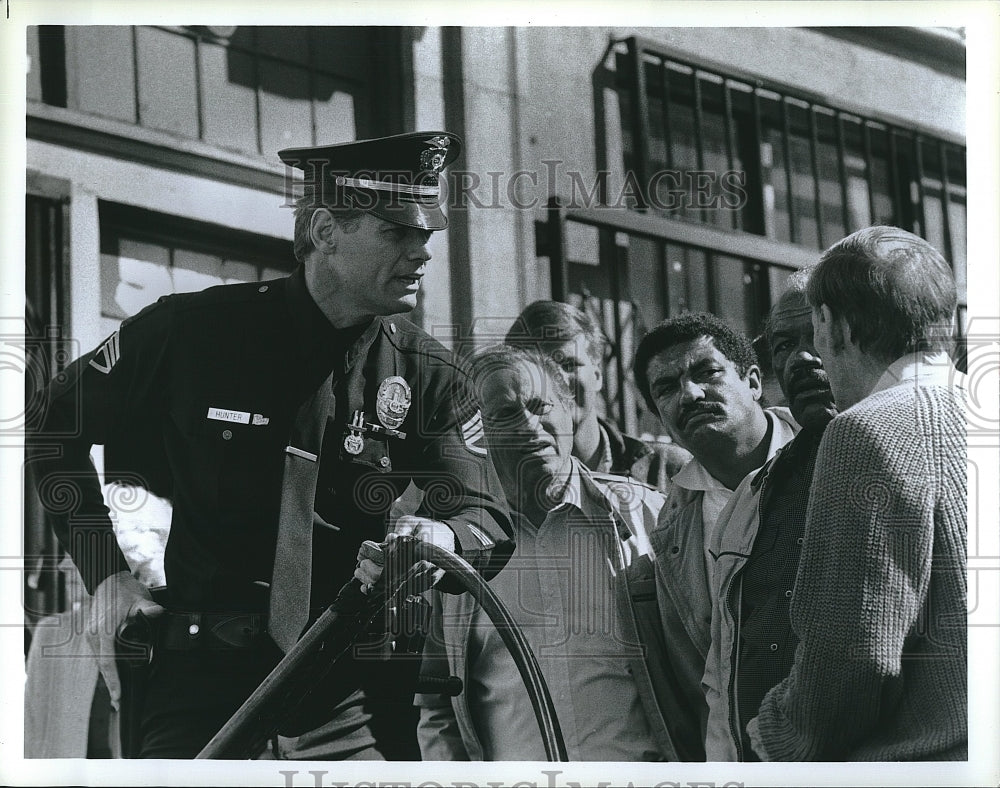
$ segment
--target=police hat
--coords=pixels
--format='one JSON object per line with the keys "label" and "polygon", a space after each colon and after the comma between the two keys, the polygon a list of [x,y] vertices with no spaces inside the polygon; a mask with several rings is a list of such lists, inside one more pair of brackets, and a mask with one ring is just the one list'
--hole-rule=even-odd
{"label": "police hat", "polygon": [[317,205],[362,209],[387,221],[406,226],[430,230],[444,229],[449,223],[441,208],[442,192],[440,184],[440,172],[460,154],[462,145],[461,138],[449,132],[430,131],[412,133],[326,146],[283,149],[277,153],[282,161],[304,172],[304,195],[315,199]]}

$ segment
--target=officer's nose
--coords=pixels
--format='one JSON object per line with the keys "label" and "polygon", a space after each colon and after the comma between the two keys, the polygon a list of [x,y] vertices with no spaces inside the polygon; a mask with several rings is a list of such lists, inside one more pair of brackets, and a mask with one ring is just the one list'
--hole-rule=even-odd
{"label": "officer's nose", "polygon": [[421,261],[425,263],[429,261],[432,257],[429,247],[429,242],[432,235],[431,231],[414,230],[410,252],[410,259]]}

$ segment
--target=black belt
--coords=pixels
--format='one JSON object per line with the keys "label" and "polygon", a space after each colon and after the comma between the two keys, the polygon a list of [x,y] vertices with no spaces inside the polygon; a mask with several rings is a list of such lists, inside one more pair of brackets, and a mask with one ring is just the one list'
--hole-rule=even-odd
{"label": "black belt", "polygon": [[157,622],[158,634],[158,645],[164,649],[181,651],[206,649],[210,650],[243,649],[255,647],[267,638],[267,614],[261,613],[168,612]]}
{"label": "black belt", "polygon": [[[268,613],[167,611],[155,624],[158,631],[157,642],[160,648],[173,651],[243,649],[256,647],[269,638],[267,630]],[[326,611],[325,607],[310,608],[310,622]]]}

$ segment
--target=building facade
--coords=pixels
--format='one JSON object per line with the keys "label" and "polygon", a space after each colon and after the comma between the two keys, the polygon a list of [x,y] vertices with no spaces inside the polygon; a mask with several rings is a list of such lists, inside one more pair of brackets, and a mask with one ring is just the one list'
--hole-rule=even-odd
{"label": "building facade", "polygon": [[[820,250],[852,230],[873,223],[894,223],[928,238],[953,262],[964,312],[966,285],[965,47],[960,31],[907,28],[510,28],[38,26],[28,28],[26,273],[28,333],[40,338],[28,384],[29,414],[36,383],[111,333],[120,321],[165,293],[281,276],[295,266],[291,245],[294,182],[275,154],[282,147],[332,143],[420,129],[444,128],[464,136],[465,150],[448,175],[450,228],[432,239],[433,261],[413,320],[458,351],[502,337],[514,316],[535,298],[554,298],[578,303],[599,318],[611,343],[605,378],[607,413],[631,432],[655,435],[659,428],[631,388],[632,346],[649,326],[679,311],[709,309],[753,336],[789,271],[815,261]],[[40,612],[59,608],[58,593],[39,564],[39,575],[29,580],[28,607]],[[52,553],[51,538],[38,528],[30,499],[26,511],[28,555]]]}

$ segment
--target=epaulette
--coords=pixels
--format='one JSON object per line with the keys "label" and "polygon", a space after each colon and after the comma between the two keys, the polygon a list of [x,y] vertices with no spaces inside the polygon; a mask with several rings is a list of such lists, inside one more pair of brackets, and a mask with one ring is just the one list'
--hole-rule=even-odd
{"label": "epaulette", "polygon": [[381,318],[381,330],[383,334],[394,347],[401,352],[417,354],[432,358],[459,371],[464,372],[454,355],[440,342],[408,320],[398,315],[393,315]]}
{"label": "epaulette", "polygon": [[159,297],[155,302],[146,306],[138,312],[123,319],[119,326],[119,330],[128,326],[159,311],[159,310],[167,305],[173,296],[168,295]]}
{"label": "epaulette", "polygon": [[262,282],[253,282],[213,286],[197,292],[176,294],[164,297],[173,301],[175,311],[184,311],[203,308],[216,308],[223,305],[251,302],[255,300],[264,300],[278,297],[282,291],[281,284],[283,280],[271,280]]}

